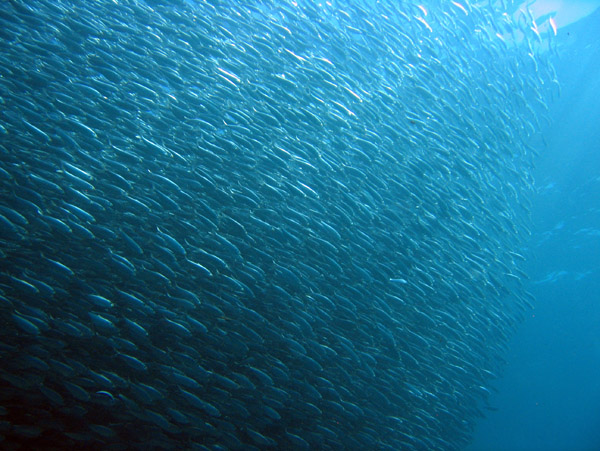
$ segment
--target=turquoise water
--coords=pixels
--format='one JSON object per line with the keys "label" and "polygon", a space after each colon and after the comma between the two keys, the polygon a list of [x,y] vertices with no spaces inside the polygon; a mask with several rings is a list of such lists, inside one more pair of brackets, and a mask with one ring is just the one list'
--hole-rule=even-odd
{"label": "turquoise water", "polygon": [[533,205],[534,232],[531,241],[534,257],[529,264],[530,286],[537,299],[536,307],[511,342],[505,375],[497,384],[498,391],[491,402],[495,409],[478,427],[471,450],[595,450],[600,446],[599,373],[600,342],[598,338],[600,288],[599,283],[600,259],[600,211],[597,204],[600,194],[600,171],[598,118],[600,114],[597,99],[600,92],[600,51],[597,32],[600,16],[596,14],[562,31],[564,48],[555,66],[563,88],[563,95],[551,108],[552,122],[544,133],[546,143],[540,143],[541,150],[535,174],[538,188]]}
{"label": "turquoise water", "polygon": [[557,102],[572,99],[554,66],[565,46],[546,21],[538,26],[509,3],[401,2],[53,1],[5,1],[0,10],[0,352],[0,437],[10,449],[186,449],[461,449],[471,443],[479,421],[496,408],[495,397],[521,323],[530,324],[544,289],[568,280],[593,281],[594,264],[543,266],[552,259],[540,253],[560,236],[594,239],[593,222],[576,229],[570,216],[553,218],[548,225],[538,200],[576,191],[584,198],[563,198],[564,205],[593,202],[562,177],[538,172],[561,136],[552,136]]}

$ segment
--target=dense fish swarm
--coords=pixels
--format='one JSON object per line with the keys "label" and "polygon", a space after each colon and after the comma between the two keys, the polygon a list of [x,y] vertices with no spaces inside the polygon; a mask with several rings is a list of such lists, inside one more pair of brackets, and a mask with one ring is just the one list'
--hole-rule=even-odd
{"label": "dense fish swarm", "polygon": [[555,80],[542,48],[545,38],[531,24],[517,23],[495,6],[441,1],[425,7],[409,2],[230,1],[14,0],[0,6],[0,258],[0,435],[5,449],[459,449],[467,443],[510,333],[529,305],[519,269],[520,251],[528,232],[528,205],[533,157],[526,140],[536,131]]}

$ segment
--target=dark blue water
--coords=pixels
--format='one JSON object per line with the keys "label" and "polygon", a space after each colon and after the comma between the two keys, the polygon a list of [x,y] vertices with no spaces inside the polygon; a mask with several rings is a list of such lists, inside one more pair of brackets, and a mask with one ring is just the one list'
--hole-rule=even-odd
{"label": "dark blue water", "polygon": [[[515,18],[509,2],[441,2],[305,1],[15,0],[0,2],[0,449],[60,449],[337,450],[461,450],[470,442],[475,425],[486,412],[474,449],[593,449],[596,443],[594,307],[598,269],[598,165],[594,158],[598,51],[593,35],[594,17],[562,32],[551,53],[531,17]],[[559,98],[553,78],[555,55],[563,94]]]}
{"label": "dark blue water", "polygon": [[512,340],[506,371],[496,385],[498,392],[491,397],[487,418],[478,427],[471,450],[600,450],[600,180],[600,44],[600,13],[591,16],[561,31],[561,51],[555,67],[562,87],[562,96],[552,107],[552,120],[544,134],[544,143],[536,144],[540,151],[535,177],[538,189],[533,208],[534,229],[531,242],[534,259],[529,263],[530,291],[537,297],[536,308]]}

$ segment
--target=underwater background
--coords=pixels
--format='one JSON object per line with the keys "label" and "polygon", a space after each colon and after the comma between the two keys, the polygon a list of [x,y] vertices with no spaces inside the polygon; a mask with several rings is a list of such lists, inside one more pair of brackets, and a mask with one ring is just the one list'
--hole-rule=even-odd
{"label": "underwater background", "polygon": [[597,111],[597,38],[585,32],[596,29],[597,15],[558,29],[551,14],[537,19],[517,2],[311,1],[14,0],[0,3],[0,435],[5,449],[292,449],[465,449],[594,449],[596,415],[598,230]]}
{"label": "underwater background", "polygon": [[532,214],[534,223],[531,245],[534,257],[528,263],[529,287],[537,299],[535,309],[511,340],[505,373],[496,385],[497,391],[490,399],[495,411],[489,411],[477,427],[474,441],[467,450],[595,450],[600,448],[600,144],[600,47],[600,14],[597,10],[593,15],[559,31],[559,38],[563,45],[555,64],[562,88],[562,96],[551,108],[551,122],[544,132],[544,142],[539,143],[540,152],[535,173],[537,192],[534,198]]}

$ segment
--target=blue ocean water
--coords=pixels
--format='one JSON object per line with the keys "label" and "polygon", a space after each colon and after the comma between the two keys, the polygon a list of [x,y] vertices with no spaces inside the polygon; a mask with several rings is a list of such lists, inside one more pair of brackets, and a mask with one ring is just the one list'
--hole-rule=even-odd
{"label": "blue ocean water", "polygon": [[[200,449],[321,449],[436,450],[464,449],[482,412],[491,413],[473,446],[482,449],[586,448],[593,440],[591,427],[579,434],[587,443],[549,437],[550,444],[534,442],[506,420],[527,424],[511,411],[510,396],[518,396],[520,414],[557,413],[561,424],[578,419],[567,407],[543,409],[567,393],[536,381],[559,371],[540,370],[542,353],[533,343],[542,336],[562,344],[560,353],[579,363],[572,327],[559,306],[591,312],[573,287],[595,280],[597,265],[588,258],[598,230],[590,187],[597,186],[595,165],[573,148],[590,148],[591,95],[582,95],[594,62],[594,41],[573,28],[546,50],[548,28],[541,34],[529,16],[515,21],[502,3],[313,1],[13,0],[0,7],[0,444],[6,449]],[[572,372],[561,360],[561,370],[588,392],[594,372]],[[561,55],[563,96],[558,98],[552,58]],[[528,320],[506,354],[508,340],[526,316]],[[527,431],[560,430],[541,421]],[[547,105],[552,108],[546,130],[536,131],[545,121]],[[538,386],[555,397],[549,402],[536,392]],[[538,191],[532,208],[534,174]]]}
{"label": "blue ocean water", "polygon": [[534,227],[531,242],[532,259],[528,264],[530,277],[529,288],[536,298],[535,308],[511,342],[505,374],[494,384],[497,390],[490,398],[490,409],[477,428],[475,438],[468,450],[600,450],[600,174],[600,32],[600,10],[593,15],[559,31],[559,56],[555,65],[562,89],[561,97],[551,105],[551,121],[543,133],[544,141],[535,145],[540,151],[535,174],[537,191],[533,204]]}

